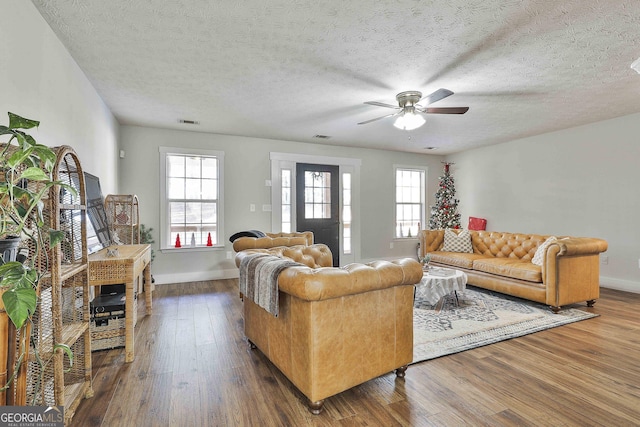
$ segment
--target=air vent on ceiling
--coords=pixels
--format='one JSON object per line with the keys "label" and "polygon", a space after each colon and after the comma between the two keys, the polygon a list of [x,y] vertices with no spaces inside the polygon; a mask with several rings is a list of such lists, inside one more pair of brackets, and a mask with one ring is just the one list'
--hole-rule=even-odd
{"label": "air vent on ceiling", "polygon": [[199,121],[183,119],[179,119],[178,122],[184,124],[194,125],[198,125],[200,124]]}
{"label": "air vent on ceiling", "polygon": [[325,135],[317,134],[313,136],[313,138],[322,139],[329,139],[332,137],[330,136]]}

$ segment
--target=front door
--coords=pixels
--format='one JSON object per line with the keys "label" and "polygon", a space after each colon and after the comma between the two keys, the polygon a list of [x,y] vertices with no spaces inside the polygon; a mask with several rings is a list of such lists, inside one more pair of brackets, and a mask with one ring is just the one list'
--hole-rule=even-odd
{"label": "front door", "polygon": [[340,247],[339,242],[339,170],[338,166],[298,163],[296,167],[296,214],[297,230],[302,231],[312,231],[314,235],[314,242],[326,244],[333,254],[333,266],[339,266]]}

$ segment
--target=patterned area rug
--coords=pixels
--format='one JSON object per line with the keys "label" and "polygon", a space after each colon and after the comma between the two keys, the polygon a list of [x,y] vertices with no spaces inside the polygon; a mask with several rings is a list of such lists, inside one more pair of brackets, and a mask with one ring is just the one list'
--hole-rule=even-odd
{"label": "patterned area rug", "polygon": [[575,308],[562,309],[558,314],[553,314],[549,308],[545,305],[469,286],[465,291],[447,295],[434,305],[417,301],[414,306],[414,363],[455,353],[571,323],[598,316]]}

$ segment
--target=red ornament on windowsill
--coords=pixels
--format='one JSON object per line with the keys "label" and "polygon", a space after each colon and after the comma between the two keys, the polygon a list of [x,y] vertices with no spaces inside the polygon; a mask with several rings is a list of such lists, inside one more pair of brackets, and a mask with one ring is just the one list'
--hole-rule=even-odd
{"label": "red ornament on windowsill", "polygon": [[180,248],[181,246],[180,237],[179,233],[176,238],[175,246],[176,248]]}
{"label": "red ornament on windowsill", "polygon": [[213,246],[212,244],[212,240],[211,235],[212,234],[208,233],[207,242],[206,246]]}

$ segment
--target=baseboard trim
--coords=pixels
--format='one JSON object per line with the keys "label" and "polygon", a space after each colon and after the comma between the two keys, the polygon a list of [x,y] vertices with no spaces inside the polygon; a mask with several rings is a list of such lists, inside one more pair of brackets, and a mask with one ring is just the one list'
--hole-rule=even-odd
{"label": "baseboard trim", "polygon": [[600,286],[606,288],[618,290],[635,293],[640,293],[640,283],[628,280],[619,279],[608,277],[600,276]]}
{"label": "baseboard trim", "polygon": [[153,273],[156,285],[178,283],[195,282],[200,281],[215,280],[235,278],[239,277],[239,269],[229,269],[227,270],[221,270],[200,272],[173,274],[159,274]]}

